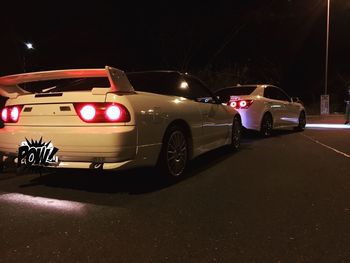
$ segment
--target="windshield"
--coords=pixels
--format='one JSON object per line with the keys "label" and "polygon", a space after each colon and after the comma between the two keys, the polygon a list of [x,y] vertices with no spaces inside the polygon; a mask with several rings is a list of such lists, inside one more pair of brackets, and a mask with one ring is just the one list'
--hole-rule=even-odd
{"label": "windshield", "polygon": [[127,73],[127,77],[135,90],[140,91],[156,93],[166,95],[178,95],[179,91],[180,81],[180,75],[175,72],[137,72],[133,73]]}
{"label": "windshield", "polygon": [[235,86],[237,87],[233,87],[220,90],[216,92],[215,91],[215,95],[220,97],[221,100],[225,101],[229,101],[231,96],[249,95],[250,94],[256,89],[256,86]]}
{"label": "windshield", "polygon": [[[181,76],[175,72],[135,72],[126,74],[131,84],[135,90],[168,95],[178,95]],[[19,86],[25,90],[36,93],[38,93],[76,91],[89,91],[93,88],[106,88],[110,87],[110,83],[107,77],[95,77],[91,78],[76,78],[52,80],[39,81],[20,84]]]}

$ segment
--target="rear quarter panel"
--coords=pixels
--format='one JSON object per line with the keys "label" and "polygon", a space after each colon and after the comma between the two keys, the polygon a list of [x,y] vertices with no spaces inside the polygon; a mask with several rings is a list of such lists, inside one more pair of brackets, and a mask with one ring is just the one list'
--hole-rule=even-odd
{"label": "rear quarter panel", "polygon": [[238,109],[239,114],[240,113],[242,120],[242,124],[246,129],[260,130],[262,116],[267,110],[267,108],[263,98],[259,95],[251,96],[252,95],[247,95],[245,96],[240,96],[239,95],[240,99],[249,100],[253,100],[253,102],[251,106],[247,109]]}
{"label": "rear quarter panel", "polygon": [[[184,120],[190,127],[192,135],[194,141],[200,136],[201,132],[202,119],[198,107],[196,107],[196,102],[180,97],[163,95],[144,92],[136,92],[136,94],[127,95],[128,105],[124,105],[129,109],[131,116],[135,117],[135,123],[138,130],[138,146],[153,144],[161,144],[165,132],[170,123],[176,120]],[[113,94],[108,94],[106,101],[113,100]]]}

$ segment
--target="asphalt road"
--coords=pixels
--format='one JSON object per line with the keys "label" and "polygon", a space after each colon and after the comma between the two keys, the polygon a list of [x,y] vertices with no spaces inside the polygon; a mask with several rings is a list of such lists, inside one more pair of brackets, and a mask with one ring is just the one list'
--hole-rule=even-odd
{"label": "asphalt road", "polygon": [[350,129],[327,130],[323,129],[308,129],[301,133],[285,131],[278,132],[270,138],[262,139],[251,133],[245,135],[240,152],[231,153],[221,149],[202,156],[191,163],[187,178],[173,185],[166,185],[150,179],[153,169],[140,169],[119,173],[107,173],[102,175],[72,171],[63,171],[59,173],[47,173],[42,176],[25,173],[17,176],[10,170],[0,175],[0,262],[350,262]]}

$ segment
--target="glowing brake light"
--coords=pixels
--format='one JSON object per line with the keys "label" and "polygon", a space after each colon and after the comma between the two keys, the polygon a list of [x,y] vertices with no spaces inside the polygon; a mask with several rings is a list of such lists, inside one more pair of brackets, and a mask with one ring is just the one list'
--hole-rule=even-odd
{"label": "glowing brake light", "polygon": [[121,115],[121,111],[118,105],[112,105],[108,107],[106,111],[107,118],[112,121],[115,121],[119,119]]}
{"label": "glowing brake light", "polygon": [[13,122],[17,122],[19,117],[19,111],[18,107],[14,106],[16,107],[13,107],[10,114],[10,118]]}
{"label": "glowing brake light", "polygon": [[229,102],[229,106],[236,109],[246,109],[250,107],[253,102],[253,100],[234,100],[236,101],[231,101]]}
{"label": "glowing brake light", "polygon": [[232,101],[231,103],[230,101],[230,107],[235,108],[237,107],[237,102],[236,101]]}
{"label": "glowing brake light", "polygon": [[130,115],[127,109],[123,105],[116,103],[75,103],[74,106],[77,113],[80,118],[85,122],[93,123],[124,122],[130,122]]}
{"label": "glowing brake light", "polygon": [[247,106],[247,102],[244,100],[243,100],[239,102],[239,107],[242,108],[243,108]]}
{"label": "glowing brake light", "polygon": [[95,108],[91,105],[86,105],[82,107],[79,112],[80,112],[80,114],[83,120],[88,121],[89,121],[93,120],[96,114],[96,112]]}
{"label": "glowing brake light", "polygon": [[2,111],[1,116],[3,121],[6,122],[7,122],[8,118],[8,109],[6,108],[5,107]]}
{"label": "glowing brake light", "polygon": [[2,110],[1,115],[2,120],[6,123],[14,123],[18,122],[20,115],[20,111],[21,113],[22,106],[10,106],[6,107]]}

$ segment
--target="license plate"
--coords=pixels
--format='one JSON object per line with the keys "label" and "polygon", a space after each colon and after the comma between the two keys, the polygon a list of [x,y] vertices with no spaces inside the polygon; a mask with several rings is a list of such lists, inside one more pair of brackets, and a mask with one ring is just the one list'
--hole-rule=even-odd
{"label": "license plate", "polygon": [[22,165],[31,166],[55,166],[58,162],[58,158],[55,154],[58,152],[58,148],[54,147],[54,145],[50,142],[44,142],[41,137],[40,140],[26,139],[22,141],[18,149],[18,164]]}

